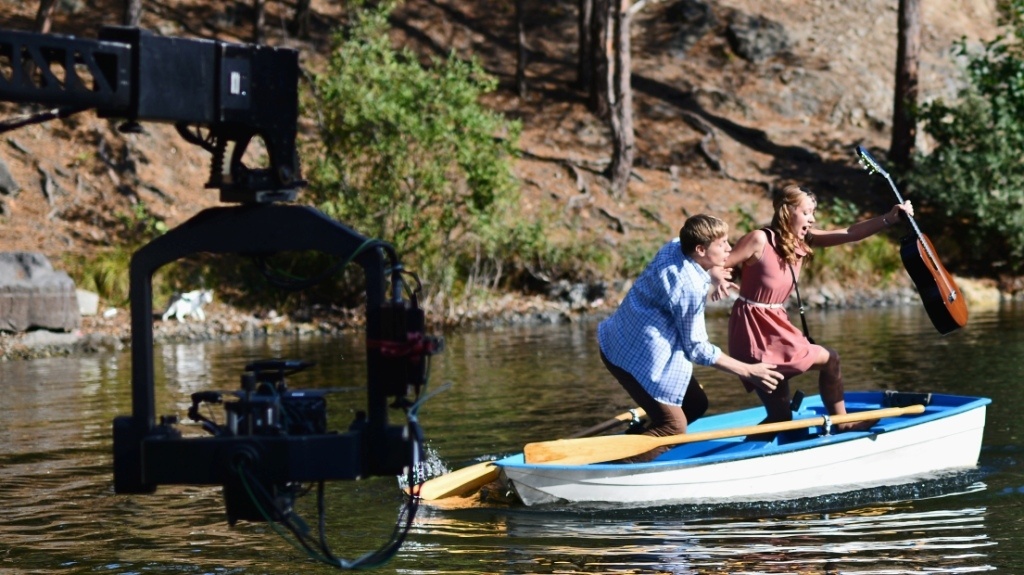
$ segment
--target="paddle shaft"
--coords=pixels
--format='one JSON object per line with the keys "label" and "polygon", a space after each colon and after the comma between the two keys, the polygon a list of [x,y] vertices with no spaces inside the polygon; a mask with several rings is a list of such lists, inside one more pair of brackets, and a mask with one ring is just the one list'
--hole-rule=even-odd
{"label": "paddle shaft", "polygon": [[748,435],[775,433],[831,424],[840,424],[922,413],[925,408],[922,404],[900,408],[888,408],[837,415],[815,417],[796,420],[661,437],[638,435],[620,435],[592,438],[569,439],[527,444],[524,450],[525,462],[529,464],[579,465],[612,461],[640,455],[658,447]]}
{"label": "paddle shaft", "polygon": [[639,407],[629,411],[570,436],[567,438],[579,438],[590,437],[613,428],[622,423],[627,423],[635,419],[638,420],[646,416],[645,410]]}
{"label": "paddle shaft", "polygon": [[[418,496],[424,500],[436,500],[471,492],[499,478],[499,469],[492,460],[475,464],[431,479],[420,484]],[[631,421],[635,417],[640,418],[646,415],[642,408],[637,408],[621,414],[576,434],[570,437],[579,438],[588,437],[612,428],[622,423]]]}

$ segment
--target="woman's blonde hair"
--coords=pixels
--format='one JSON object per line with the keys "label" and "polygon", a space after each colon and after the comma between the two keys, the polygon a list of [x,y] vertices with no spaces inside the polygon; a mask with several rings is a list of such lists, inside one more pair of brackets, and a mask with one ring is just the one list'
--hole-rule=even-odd
{"label": "woman's blonde hair", "polygon": [[698,245],[708,246],[714,241],[727,235],[729,230],[728,224],[722,220],[714,216],[703,214],[698,214],[687,219],[679,232],[679,236],[682,252],[687,255],[692,255]]}
{"label": "woman's blonde hair", "polygon": [[798,185],[788,185],[774,194],[773,201],[774,214],[771,226],[779,236],[778,249],[786,261],[791,264],[795,264],[797,260],[796,250],[802,247],[806,252],[805,258],[811,259],[812,252],[808,244],[802,241],[793,234],[791,226],[792,219],[797,209],[806,197],[811,199],[816,205],[817,201],[815,194],[809,190]]}

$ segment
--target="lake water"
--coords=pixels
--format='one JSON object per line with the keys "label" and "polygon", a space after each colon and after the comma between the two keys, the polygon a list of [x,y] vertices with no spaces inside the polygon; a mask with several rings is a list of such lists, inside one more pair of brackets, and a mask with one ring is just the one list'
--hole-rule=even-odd
{"label": "lake water", "polygon": [[[456,510],[421,506],[408,538],[395,557],[373,573],[840,573],[872,574],[1005,572],[1024,573],[1024,454],[1021,447],[1024,363],[1024,308],[973,310],[968,328],[944,337],[937,334],[922,311],[913,307],[808,314],[814,339],[840,349],[847,388],[942,392],[991,397],[979,471],[930,484],[795,505],[724,509],[685,507],[591,510],[524,508],[490,503]],[[264,523],[227,524],[219,487],[169,486],[152,495],[118,495],[112,489],[111,421],[130,412],[130,359],[128,353],[1,363],[0,381],[0,573],[330,573],[335,569],[311,561]],[[433,362],[431,388],[450,382],[452,388],[429,400],[419,413],[435,464],[455,468],[520,450],[525,443],[567,436],[633,407],[598,359],[592,322],[571,325],[502,329],[448,336],[446,351]],[[338,340],[288,339],[162,346],[157,349],[157,412],[184,415],[194,390],[235,390],[244,364],[255,359],[282,357],[317,361],[317,365],[290,380],[291,388],[356,388],[329,395],[332,429],[344,429],[366,401],[361,337]],[[403,498],[395,478],[375,478],[363,481],[330,483],[327,494],[327,531],[336,555],[350,559],[377,548],[390,536]],[[697,368],[715,413],[758,404],[736,380],[710,368]],[[713,341],[725,343],[725,317],[716,313],[708,319]],[[813,375],[793,382],[808,394],[816,393]],[[316,521],[308,496],[300,501],[309,521]]]}

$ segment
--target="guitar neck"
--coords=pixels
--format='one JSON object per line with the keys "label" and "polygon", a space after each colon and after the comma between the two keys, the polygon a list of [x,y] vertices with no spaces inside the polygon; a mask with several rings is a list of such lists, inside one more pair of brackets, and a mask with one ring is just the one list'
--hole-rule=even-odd
{"label": "guitar neck", "polygon": [[[936,255],[931,248],[930,242],[926,241],[924,235],[913,216],[904,212],[903,217],[907,218],[911,225],[919,244],[923,249],[929,263],[933,269],[938,270],[942,269],[939,263]],[[886,172],[881,172],[889,183],[900,204],[904,202],[902,197],[890,175]],[[949,294],[946,301],[951,301],[956,297],[955,290],[943,274],[942,279]]]}
{"label": "guitar neck", "polygon": [[[888,173],[882,173],[888,182],[898,201],[898,203],[903,204],[904,200],[892,178]],[[904,212],[903,217],[907,218],[910,223],[918,240],[922,238],[923,234],[913,216]],[[929,256],[932,257],[930,250],[926,250],[929,252]]]}

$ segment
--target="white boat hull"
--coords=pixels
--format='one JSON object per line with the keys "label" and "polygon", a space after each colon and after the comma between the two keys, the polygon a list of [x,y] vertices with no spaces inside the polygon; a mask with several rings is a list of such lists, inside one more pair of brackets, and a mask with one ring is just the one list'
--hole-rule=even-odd
{"label": "white boat hull", "polygon": [[657,461],[645,464],[609,464],[570,466],[522,464],[522,455],[500,462],[502,476],[526,505],[574,502],[637,504],[691,503],[702,504],[774,501],[841,493],[878,486],[907,483],[943,472],[976,468],[982,441],[986,411],[983,404],[969,410],[878,433],[841,434],[817,438],[810,447],[784,451],[764,449],[764,456],[756,453],[715,462],[704,456],[691,461]]}

